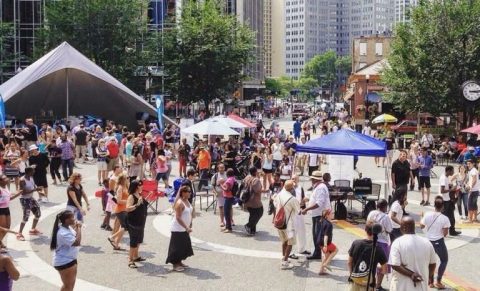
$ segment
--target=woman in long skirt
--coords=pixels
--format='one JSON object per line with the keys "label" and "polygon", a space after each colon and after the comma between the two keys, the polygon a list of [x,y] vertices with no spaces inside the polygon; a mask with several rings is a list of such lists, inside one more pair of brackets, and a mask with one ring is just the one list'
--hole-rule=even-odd
{"label": "woman in long skirt", "polygon": [[188,266],[182,263],[183,260],[193,255],[193,251],[189,234],[192,232],[192,215],[193,207],[188,200],[191,194],[189,186],[183,186],[179,189],[179,193],[174,204],[175,215],[172,220],[171,229],[171,237],[169,247],[168,256],[165,263],[173,263],[173,270],[179,272],[183,272]]}

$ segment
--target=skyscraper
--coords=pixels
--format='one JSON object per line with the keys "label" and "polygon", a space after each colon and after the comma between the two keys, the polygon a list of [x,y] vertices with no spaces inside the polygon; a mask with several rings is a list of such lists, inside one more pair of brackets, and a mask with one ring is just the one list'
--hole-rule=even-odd
{"label": "skyscraper", "polygon": [[373,0],[369,1],[359,0],[352,0],[350,3],[350,37],[353,38],[361,36],[369,36],[377,34],[389,34],[392,30],[394,22],[395,10],[394,5],[396,0]]}
{"label": "skyscraper", "polygon": [[286,74],[291,77],[298,78],[303,70],[305,63],[318,54],[331,50],[335,51],[339,55],[347,55],[349,51],[348,10],[348,0],[286,0],[285,15],[286,19],[285,23],[286,27],[285,31],[286,53]]}
{"label": "skyscraper", "polygon": [[285,40],[284,42],[285,34],[285,2],[276,0],[264,0],[264,52],[265,74],[268,77],[279,77],[285,74]]}
{"label": "skyscraper", "polygon": [[418,0],[395,0],[395,23],[401,23],[408,22],[410,19],[410,10],[418,4]]}

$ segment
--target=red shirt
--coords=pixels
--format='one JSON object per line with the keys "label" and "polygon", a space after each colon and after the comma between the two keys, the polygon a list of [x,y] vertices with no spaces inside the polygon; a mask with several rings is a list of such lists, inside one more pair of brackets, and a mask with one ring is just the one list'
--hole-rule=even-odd
{"label": "red shirt", "polygon": [[109,157],[113,158],[117,158],[119,153],[119,147],[117,143],[113,141],[112,141],[107,144],[107,148],[109,153]]}

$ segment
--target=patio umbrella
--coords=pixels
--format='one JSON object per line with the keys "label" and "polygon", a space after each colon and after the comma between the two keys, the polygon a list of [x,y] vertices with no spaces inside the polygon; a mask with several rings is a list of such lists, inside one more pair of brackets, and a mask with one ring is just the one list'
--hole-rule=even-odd
{"label": "patio umbrella", "polygon": [[228,127],[233,128],[241,128],[241,129],[249,127],[244,124],[240,122],[222,115],[220,115],[210,118],[210,119],[219,121],[227,125]]}
{"label": "patio umbrella", "polygon": [[373,125],[374,124],[387,123],[395,123],[399,120],[393,116],[388,114],[381,114],[372,120]]}
{"label": "patio umbrella", "polygon": [[480,134],[480,125],[477,125],[475,126],[461,130],[462,133],[467,133],[476,134],[476,135]]}
{"label": "patio umbrella", "polygon": [[209,135],[239,135],[239,133],[231,128],[227,125],[221,121],[212,119],[208,119],[203,121],[181,130],[184,133],[190,134]]}

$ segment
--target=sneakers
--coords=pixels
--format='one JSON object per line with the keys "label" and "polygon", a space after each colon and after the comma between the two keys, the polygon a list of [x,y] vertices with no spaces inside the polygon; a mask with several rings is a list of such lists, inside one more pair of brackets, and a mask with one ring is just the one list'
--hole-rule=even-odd
{"label": "sneakers", "polygon": [[105,226],[104,230],[108,231],[112,231],[113,229],[108,225],[106,226]]}
{"label": "sneakers", "polygon": [[422,204],[422,207],[425,203],[425,201],[423,199],[420,203],[421,206]]}
{"label": "sneakers", "polygon": [[293,269],[294,267],[295,266],[288,261],[282,261],[281,268],[283,270]]}
{"label": "sneakers", "polygon": [[426,201],[423,206],[430,206],[431,205],[430,202]]}

